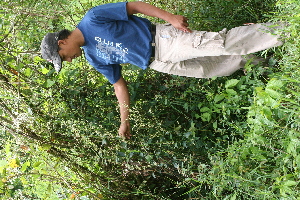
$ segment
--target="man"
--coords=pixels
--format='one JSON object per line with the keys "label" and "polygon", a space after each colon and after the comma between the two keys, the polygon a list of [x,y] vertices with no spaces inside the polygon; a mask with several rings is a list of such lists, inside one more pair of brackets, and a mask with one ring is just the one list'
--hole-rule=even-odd
{"label": "man", "polygon": [[[120,107],[120,114],[121,122],[119,130],[119,135],[126,138],[131,138],[129,116],[129,111],[130,99],[126,83],[121,74],[121,63],[130,63],[144,69],[148,67],[150,58],[155,56],[155,60],[150,64],[150,68],[167,73],[185,76],[191,76],[200,78],[204,78],[229,75],[243,66],[246,61],[241,55],[244,55],[279,45],[282,43],[276,37],[270,34],[270,29],[265,25],[254,25],[247,27],[238,27],[227,32],[225,29],[217,33],[200,31],[192,31],[188,28],[187,17],[172,14],[149,4],[142,2],[120,2],[97,6],[88,11],[87,13],[74,31],[64,30],[60,32],[47,34],[43,40],[41,46],[43,58],[53,63],[56,71],[60,71],[62,61],[72,62],[72,60],[82,55],[81,46],[84,50],[85,55],[90,64],[101,73],[113,84]],[[157,17],[171,24],[154,26],[146,19],[134,16],[137,12],[148,16]],[[155,55],[152,51],[155,44]]]}

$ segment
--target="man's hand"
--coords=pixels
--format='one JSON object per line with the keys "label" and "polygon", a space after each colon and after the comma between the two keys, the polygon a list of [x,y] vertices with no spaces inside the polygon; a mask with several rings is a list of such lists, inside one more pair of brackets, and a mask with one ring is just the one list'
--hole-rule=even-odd
{"label": "man's hand", "polygon": [[124,123],[121,123],[119,130],[119,136],[126,139],[130,139],[131,135],[132,136],[130,132],[130,124],[128,121]]}
{"label": "man's hand", "polygon": [[192,32],[188,27],[187,18],[183,16],[179,15],[175,15],[168,12],[159,8],[144,2],[138,1],[134,2],[128,2],[127,5],[127,11],[128,15],[139,13],[145,14],[145,15],[153,17],[157,17],[166,21],[170,23],[176,28],[182,31],[187,32]]}
{"label": "man's hand", "polygon": [[189,24],[187,23],[188,19],[186,17],[179,15],[173,15],[173,16],[169,21],[174,27],[184,32],[191,32],[189,33],[193,32],[188,28]]}
{"label": "man's hand", "polygon": [[130,133],[129,113],[130,109],[130,96],[128,90],[127,85],[122,76],[115,84],[113,84],[115,91],[116,97],[117,97],[120,109],[120,118],[121,124],[119,130],[119,135],[124,138],[126,139],[130,139],[131,134]]}

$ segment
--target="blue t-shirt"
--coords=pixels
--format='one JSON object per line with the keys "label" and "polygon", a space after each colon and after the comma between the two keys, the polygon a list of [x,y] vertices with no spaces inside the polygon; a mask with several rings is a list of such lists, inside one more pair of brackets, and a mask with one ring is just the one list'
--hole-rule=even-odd
{"label": "blue t-shirt", "polygon": [[121,68],[120,64],[129,63],[137,66],[143,69],[147,68],[151,54],[151,46],[152,36],[150,30],[151,24],[149,20],[131,15],[132,16],[128,16],[126,8],[127,2],[120,2],[118,3],[113,3],[101,5],[93,8],[88,11],[77,27],[82,33],[84,37],[85,43],[83,47],[87,60],[95,69],[101,73],[113,84],[119,80],[121,76]]}

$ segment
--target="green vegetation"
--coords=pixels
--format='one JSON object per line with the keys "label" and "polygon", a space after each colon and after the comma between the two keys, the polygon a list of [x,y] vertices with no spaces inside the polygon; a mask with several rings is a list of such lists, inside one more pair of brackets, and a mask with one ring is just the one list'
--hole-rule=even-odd
{"label": "green vegetation", "polygon": [[132,104],[131,119],[133,139],[125,141],[118,137],[119,118],[117,105],[112,86],[82,58],[71,64],[66,64],[61,73],[55,73],[51,66],[40,58],[39,51],[40,42],[46,33],[64,28],[73,29],[87,10],[93,6],[114,1],[72,0],[5,0],[0,2],[0,63],[0,120],[1,129],[0,186],[0,199],[7,199],[139,199],[294,199],[300,199],[299,175],[300,167],[300,101],[299,38],[300,2],[296,0],[205,0],[159,0],[145,1],[171,12],[187,16],[193,29],[218,31],[225,27],[229,28],[251,22],[284,21],[290,24],[282,33],[286,43],[281,47],[260,52],[258,56],[267,58],[268,62],[260,65],[245,65],[246,73],[239,71],[229,77],[209,79],[198,79],[173,76],[149,70],[144,71],[129,65],[124,67],[124,77],[128,81]]}

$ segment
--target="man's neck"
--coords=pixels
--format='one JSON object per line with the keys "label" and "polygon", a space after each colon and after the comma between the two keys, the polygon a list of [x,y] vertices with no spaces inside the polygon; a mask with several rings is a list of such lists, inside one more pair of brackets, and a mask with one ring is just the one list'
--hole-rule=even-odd
{"label": "man's neck", "polygon": [[85,41],[82,33],[77,27],[73,32],[72,30],[71,36],[70,34],[69,39],[73,40],[73,41],[81,47],[82,46],[84,46]]}

